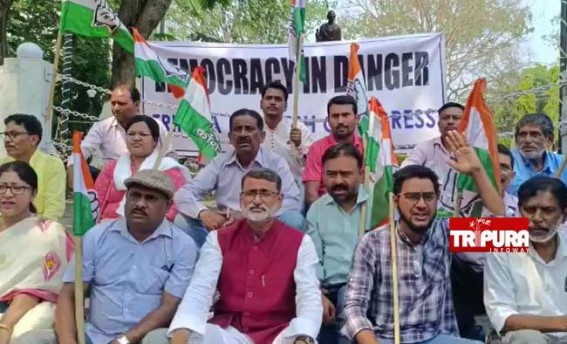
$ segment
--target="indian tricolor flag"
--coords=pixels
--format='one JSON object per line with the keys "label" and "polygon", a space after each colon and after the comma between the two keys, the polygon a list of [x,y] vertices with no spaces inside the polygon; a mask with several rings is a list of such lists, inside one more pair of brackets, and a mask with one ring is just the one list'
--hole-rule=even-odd
{"label": "indian tricolor flag", "polygon": [[88,166],[81,149],[82,132],[75,131],[73,134],[73,188],[74,195],[73,204],[73,234],[76,236],[82,236],[91,228],[95,225],[98,214],[99,206],[98,199],[93,180]]}
{"label": "indian tricolor flag", "polygon": [[184,71],[168,62],[165,58],[159,55],[152,44],[146,41],[140,34],[136,28],[132,29],[135,41],[135,67],[137,76],[145,76],[150,78],[157,82],[166,83],[176,99],[184,96],[185,89],[189,80],[189,73]]}
{"label": "indian tricolor flag", "polygon": [[301,37],[305,32],[305,8],[306,0],[291,0],[291,7],[289,20],[288,37],[288,44],[290,59],[296,63],[296,66],[298,62],[297,60],[299,57],[299,68],[295,71],[299,70],[299,78],[304,84],[307,80],[307,76],[304,61],[303,51],[299,52]]}
{"label": "indian tricolor flag", "polygon": [[174,118],[174,124],[178,126],[188,135],[198,148],[201,154],[211,161],[221,150],[220,144],[213,128],[208,94],[206,84],[206,80],[204,75],[205,71],[203,67],[198,66],[194,70],[184,97],[179,106]]}
{"label": "indian tricolor flag", "polygon": [[369,126],[367,144],[365,148],[365,165],[369,167],[371,184],[368,204],[369,214],[369,219],[368,228],[374,229],[385,224],[389,221],[389,195],[393,188],[393,175],[394,171],[398,166],[397,158],[394,152],[394,146],[392,141],[390,124],[388,116],[381,104],[376,98],[372,97],[369,102],[368,106],[369,112]]}
{"label": "indian tricolor flag", "polygon": [[360,46],[356,43],[352,43],[350,49],[349,65],[348,74],[347,95],[349,95],[356,99],[358,110],[358,115],[360,116],[359,123],[359,134],[364,138],[368,130],[369,123],[368,110],[368,101],[366,93],[366,84],[364,76],[358,56]]}
{"label": "indian tricolor flag", "polygon": [[117,14],[110,8],[106,0],[63,0],[60,26],[61,30],[71,32],[85,37],[102,38],[111,38],[119,44],[122,48],[131,53],[134,51],[134,43],[132,35],[119,19]]}
{"label": "indian tricolor flag", "polygon": [[[479,79],[475,83],[466,105],[463,117],[460,124],[459,132],[463,133],[476,152],[486,172],[495,188],[500,189],[500,172],[498,159],[497,140],[497,132],[492,113],[487,106],[484,100],[484,94],[486,87],[486,79]],[[463,199],[467,200],[476,197],[478,193],[477,188],[471,176],[462,174],[459,174],[457,181],[457,190],[462,193]],[[480,217],[482,210],[482,206],[474,208],[469,216],[477,215]]]}

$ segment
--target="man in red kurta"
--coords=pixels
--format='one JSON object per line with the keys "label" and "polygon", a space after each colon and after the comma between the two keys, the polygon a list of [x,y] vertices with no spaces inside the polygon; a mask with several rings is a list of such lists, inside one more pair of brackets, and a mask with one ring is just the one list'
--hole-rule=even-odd
{"label": "man in red kurta", "polygon": [[[313,242],[309,237],[277,220],[275,216],[282,202],[281,179],[275,172],[267,169],[251,170],[243,177],[240,204],[244,218],[208,235],[206,242],[202,248],[193,278],[170,328],[171,344],[312,344],[317,336],[322,320],[322,300],[316,273],[318,259]],[[208,320],[211,305],[214,315]],[[215,296],[216,289],[220,295]]]}

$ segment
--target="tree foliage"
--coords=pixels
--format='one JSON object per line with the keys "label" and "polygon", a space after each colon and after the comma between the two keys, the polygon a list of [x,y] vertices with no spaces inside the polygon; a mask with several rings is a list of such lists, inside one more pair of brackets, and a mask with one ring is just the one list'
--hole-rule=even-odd
{"label": "tree foliage", "polygon": [[[59,22],[59,10],[61,6],[61,0],[19,0],[12,4],[10,15],[8,19],[7,44],[8,56],[15,56],[17,47],[24,42],[32,42],[40,46],[44,53],[44,60],[52,62],[54,60],[56,39]],[[109,67],[110,61],[110,45],[108,40],[83,38],[75,35],[73,39],[73,50],[71,66],[71,74],[74,78],[102,87],[108,87],[110,79]],[[73,110],[86,113],[90,111],[94,113],[101,109],[104,95],[97,95],[93,104],[87,94],[87,89],[73,84],[71,88],[72,99],[69,108]],[[87,129],[85,123],[80,123],[85,120],[78,118],[71,118],[70,129]],[[59,104],[61,99],[60,88],[58,86],[55,104]],[[62,59],[59,66],[59,73],[62,73],[63,61]]]}
{"label": "tree foliage", "polygon": [[499,84],[491,88],[490,96],[487,100],[493,112],[499,135],[499,140],[503,143],[509,145],[512,139],[515,124],[526,114],[538,112],[547,114],[552,119],[553,123],[558,123],[559,119],[559,86],[558,82],[560,73],[557,65],[550,67],[542,65],[537,65],[522,69],[514,80],[510,80],[508,84]]}
{"label": "tree foliage", "polygon": [[[348,0],[348,20],[344,20],[344,36],[349,39],[411,34],[430,32],[443,32],[445,37],[447,70],[449,85],[449,99],[459,99],[465,92],[478,76],[491,75],[493,70],[497,70],[500,61],[509,57],[512,51],[518,48],[523,37],[530,31],[531,14],[528,6],[517,0],[403,0]],[[519,59],[515,63],[521,63]]]}
{"label": "tree foliage", "polygon": [[[184,40],[233,43],[252,44],[274,44],[287,42],[287,30],[290,0],[274,0],[270,1],[260,0],[219,0],[216,5],[211,4],[211,0],[176,0],[166,17],[168,22],[173,23],[169,28],[170,34],[177,39]],[[306,15],[306,23],[307,35],[314,32],[324,19],[329,6],[335,5],[335,1],[311,0],[307,2]]]}

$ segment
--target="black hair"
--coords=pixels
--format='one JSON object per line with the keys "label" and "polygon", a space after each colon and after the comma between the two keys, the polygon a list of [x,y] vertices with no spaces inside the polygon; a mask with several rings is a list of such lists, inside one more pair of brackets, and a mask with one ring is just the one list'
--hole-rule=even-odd
{"label": "black hair", "polygon": [[230,116],[229,123],[229,131],[232,131],[233,127],[233,122],[235,118],[242,116],[250,116],[256,119],[257,123],[257,126],[259,131],[263,131],[264,127],[264,122],[262,117],[259,113],[254,110],[244,108],[236,111]]}
{"label": "black hair", "polygon": [[154,118],[144,115],[134,115],[128,122],[125,128],[126,133],[132,125],[139,122],[143,122],[148,126],[150,133],[152,137],[156,143],[159,142],[160,136],[160,129],[158,124]]}
{"label": "black hair", "polygon": [[116,86],[115,86],[113,90],[124,89],[129,91],[131,100],[135,103],[140,101],[141,99],[141,95],[139,91],[136,87],[129,84],[120,84]]}
{"label": "black hair", "polygon": [[43,132],[41,123],[35,116],[26,114],[21,114],[18,113],[7,116],[4,120],[4,124],[7,125],[11,122],[13,122],[17,125],[23,126],[29,135],[35,135],[39,137],[38,144],[41,141]]}
{"label": "black hair", "polygon": [[464,111],[465,109],[465,108],[462,104],[454,102],[449,102],[447,103],[446,103],[438,109],[438,114],[441,114],[441,112],[449,108],[454,108],[452,107],[458,108]]}
{"label": "black hair", "polygon": [[287,102],[289,94],[289,93],[286,87],[279,81],[272,81],[265,85],[261,92],[261,97],[263,98],[268,89],[277,89],[283,92],[284,97],[284,101]]}
{"label": "black hair", "polygon": [[498,153],[508,156],[510,158],[512,170],[514,167],[514,158],[509,148],[506,146],[502,144],[498,144],[497,147]]}
{"label": "black hair", "polygon": [[527,180],[521,184],[518,190],[518,206],[521,207],[531,198],[542,192],[548,192],[552,194],[558,203],[562,211],[567,208],[567,187],[564,182],[556,178],[545,176],[536,176]]}
{"label": "black hair", "polygon": [[274,171],[270,169],[264,168],[260,168],[258,169],[254,169],[246,173],[243,177],[241,181],[241,188],[243,188],[244,183],[247,178],[257,179],[264,180],[275,183],[278,193],[281,192],[282,181],[279,175]]}
{"label": "black hair", "polygon": [[[37,174],[33,168],[27,163],[22,161],[13,161],[0,165],[0,175],[7,172],[15,172],[21,180],[27,184],[31,187],[32,194],[37,193],[38,185],[38,178]],[[38,213],[36,208],[30,201],[29,210],[33,213]]]}
{"label": "black hair", "polygon": [[362,155],[356,147],[351,143],[340,143],[342,144],[337,144],[328,148],[324,153],[322,157],[322,163],[323,165],[329,160],[337,158],[343,156],[354,158],[356,160],[358,168],[361,169],[363,164],[363,159]]}
{"label": "black hair", "polygon": [[552,121],[549,116],[543,113],[534,113],[526,115],[520,119],[516,125],[515,132],[515,137],[517,137],[521,129],[526,125],[537,126],[539,127],[545,137],[549,139],[554,139],[554,126]]}
{"label": "black hair", "polygon": [[328,116],[330,113],[330,109],[332,105],[352,105],[355,117],[358,113],[358,109],[357,105],[356,100],[354,97],[347,95],[340,95],[334,97],[330,99],[327,105],[327,112]]}
{"label": "black hair", "polygon": [[420,165],[409,165],[397,171],[393,176],[393,193],[398,194],[401,192],[404,182],[410,179],[416,178],[421,179],[429,179],[432,183],[436,194],[439,195],[439,181],[438,177],[434,171],[427,167]]}

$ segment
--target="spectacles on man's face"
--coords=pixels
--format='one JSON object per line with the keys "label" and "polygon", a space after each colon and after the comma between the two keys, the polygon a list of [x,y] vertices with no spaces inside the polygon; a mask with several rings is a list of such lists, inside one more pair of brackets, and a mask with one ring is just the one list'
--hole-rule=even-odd
{"label": "spectacles on man's face", "polygon": [[426,203],[430,203],[436,201],[437,197],[436,193],[434,192],[408,192],[402,194],[406,200],[407,200],[412,203],[418,203],[423,197],[423,199]]}
{"label": "spectacles on man's face", "polygon": [[11,140],[16,140],[18,137],[30,134],[26,132],[8,131],[10,132],[4,132],[0,133],[0,137],[4,138],[8,138]]}
{"label": "spectacles on man's face", "polygon": [[8,190],[14,195],[20,195],[24,193],[27,189],[28,190],[32,188],[28,186],[18,185],[16,185],[0,184],[0,194],[2,195],[6,194]]}
{"label": "spectacles on man's face", "polygon": [[246,190],[241,192],[241,197],[245,199],[246,200],[250,201],[254,200],[257,195],[259,195],[262,201],[266,201],[270,200],[275,196],[279,194],[278,192],[269,191],[269,190],[262,189],[260,190]]}

